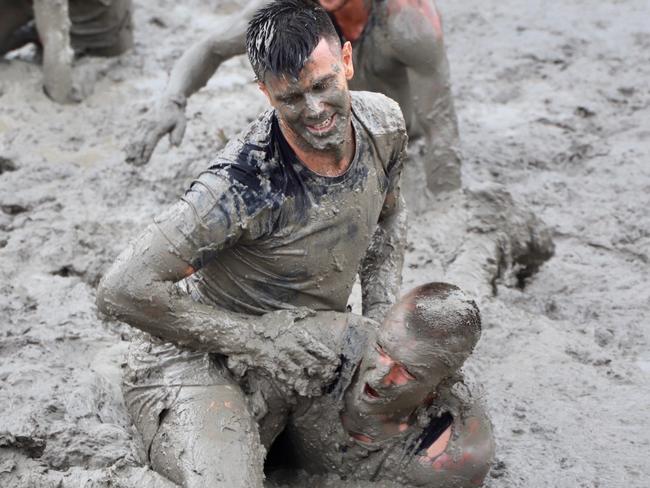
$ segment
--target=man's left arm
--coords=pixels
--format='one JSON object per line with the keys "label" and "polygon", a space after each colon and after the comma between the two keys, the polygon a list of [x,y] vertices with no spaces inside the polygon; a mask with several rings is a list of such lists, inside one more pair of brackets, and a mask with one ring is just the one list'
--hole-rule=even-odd
{"label": "man's left arm", "polygon": [[388,190],[373,239],[361,264],[360,275],[362,291],[362,303],[363,315],[380,323],[389,309],[397,300],[400,287],[407,229],[407,215],[404,201],[400,191],[400,181],[403,161],[406,156],[407,137],[404,133],[388,169],[389,185]]}
{"label": "man's left arm", "polygon": [[[392,0],[388,3],[398,3],[403,5],[392,9],[388,30],[395,59],[407,68],[407,72],[413,109],[425,144],[428,157],[425,167],[428,190],[435,194],[461,188],[461,162],[457,119],[452,96],[448,62],[444,42],[440,16],[433,1],[427,0],[420,2],[400,2]],[[404,29],[404,24],[410,27]]]}

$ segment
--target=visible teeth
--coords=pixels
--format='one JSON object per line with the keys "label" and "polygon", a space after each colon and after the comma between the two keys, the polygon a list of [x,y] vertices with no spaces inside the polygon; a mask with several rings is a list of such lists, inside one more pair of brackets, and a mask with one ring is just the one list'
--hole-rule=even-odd
{"label": "visible teeth", "polygon": [[311,126],[318,129],[326,127],[330,122],[332,117],[330,115],[330,117],[321,123],[316,125]]}

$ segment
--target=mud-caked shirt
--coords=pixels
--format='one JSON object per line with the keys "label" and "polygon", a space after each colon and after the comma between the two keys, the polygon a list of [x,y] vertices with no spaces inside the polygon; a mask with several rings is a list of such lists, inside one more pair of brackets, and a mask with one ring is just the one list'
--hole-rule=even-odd
{"label": "mud-caked shirt", "polygon": [[187,280],[194,299],[241,313],[260,314],[268,311],[303,306],[318,310],[344,311],[359,267],[375,231],[388,194],[398,195],[400,177],[407,139],[403,118],[398,104],[381,94],[352,91],[352,122],[356,148],[354,157],[345,173],[335,177],[322,176],[310,170],[299,160],[282,135],[275,110],[264,113],[219,153],[212,165],[195,180],[180,201],[154,220],[169,242],[171,251],[197,271]]}

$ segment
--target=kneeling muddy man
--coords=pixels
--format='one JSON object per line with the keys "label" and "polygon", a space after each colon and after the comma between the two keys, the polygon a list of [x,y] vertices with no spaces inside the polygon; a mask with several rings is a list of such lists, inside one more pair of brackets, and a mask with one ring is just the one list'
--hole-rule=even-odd
{"label": "kneeling muddy man", "polygon": [[[247,31],[248,54],[260,85],[274,109],[265,112],[217,155],[212,166],[197,178],[181,200],[157,218],[118,259],[98,287],[98,309],[149,334],[131,346],[124,396],[154,469],[184,487],[262,487],[264,451],[284,426],[287,414],[282,401],[292,391],[305,395],[321,393],[322,385],[334,379],[338,356],[305,326],[315,321],[321,329],[336,321],[363,323],[365,318],[346,313],[346,304],[358,271],[361,278],[364,316],[380,320],[394,302],[400,283],[405,231],[404,207],[400,194],[400,178],[407,137],[399,105],[381,94],[348,91],[347,82],[354,75],[350,43],[342,44],[326,12],[315,4],[286,0],[271,3],[255,15]],[[253,364],[269,375],[246,371]]]}
{"label": "kneeling muddy man", "polygon": [[[435,194],[461,187],[458,130],[451,90],[440,17],[433,1],[391,0],[380,1],[360,0],[320,0],[320,5],[328,12],[336,27],[342,43],[351,42],[356,74],[349,86],[354,90],[367,90],[382,93],[398,102],[404,115],[410,140],[409,154],[412,160],[406,166],[408,208],[419,211],[426,208],[427,199],[415,200],[415,195],[421,195],[426,188]],[[214,33],[190,48],[174,66],[166,89],[154,114],[144,121],[127,151],[127,161],[140,165],[147,162],[161,137],[169,132],[171,144],[180,145],[186,125],[185,110],[187,98],[204,86],[223,61],[245,52],[244,37],[246,24],[256,10],[269,0],[249,1],[243,11],[227,19],[215,29]]]}
{"label": "kneeling muddy man", "polygon": [[72,62],[74,54],[85,54],[97,56],[116,56],[123,53],[133,45],[133,35],[131,19],[132,11],[132,0],[0,0],[0,56],[32,42],[43,45],[43,68],[45,92],[54,100],[61,103],[79,101],[80,97],[73,82]]}
{"label": "kneeling muddy man", "polygon": [[351,326],[334,321],[328,337],[319,332],[324,341],[334,341],[333,348],[341,344],[342,364],[338,378],[329,386],[327,394],[314,398],[299,398],[286,432],[300,467],[312,473],[337,473],[343,480],[336,486],[356,486],[354,480],[395,482],[404,487],[473,487],[481,485],[490,467],[494,450],[491,424],[478,400],[464,382],[460,369],[480,338],[481,324],[478,308],[458,287],[445,283],[431,283],[413,289],[392,308],[378,330],[367,323]]}

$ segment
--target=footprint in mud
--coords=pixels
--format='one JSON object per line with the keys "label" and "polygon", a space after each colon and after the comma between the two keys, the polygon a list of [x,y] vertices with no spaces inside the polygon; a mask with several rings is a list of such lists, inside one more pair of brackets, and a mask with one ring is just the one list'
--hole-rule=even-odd
{"label": "footprint in mud", "polygon": [[29,209],[28,207],[18,204],[0,204],[0,210],[8,215],[14,216],[28,211]]}
{"label": "footprint in mud", "polygon": [[73,265],[64,265],[50,272],[51,275],[59,276],[64,278],[73,277],[79,277],[84,278],[85,273],[76,269],[75,269]]}
{"label": "footprint in mud", "polygon": [[500,478],[504,476],[507,472],[507,467],[505,462],[501,460],[497,459],[496,459],[490,471],[490,476],[493,478]]}
{"label": "footprint in mud", "polygon": [[7,158],[3,157],[0,156],[0,175],[1,175],[6,172],[10,172],[15,171],[18,169],[17,165],[11,160]]}

